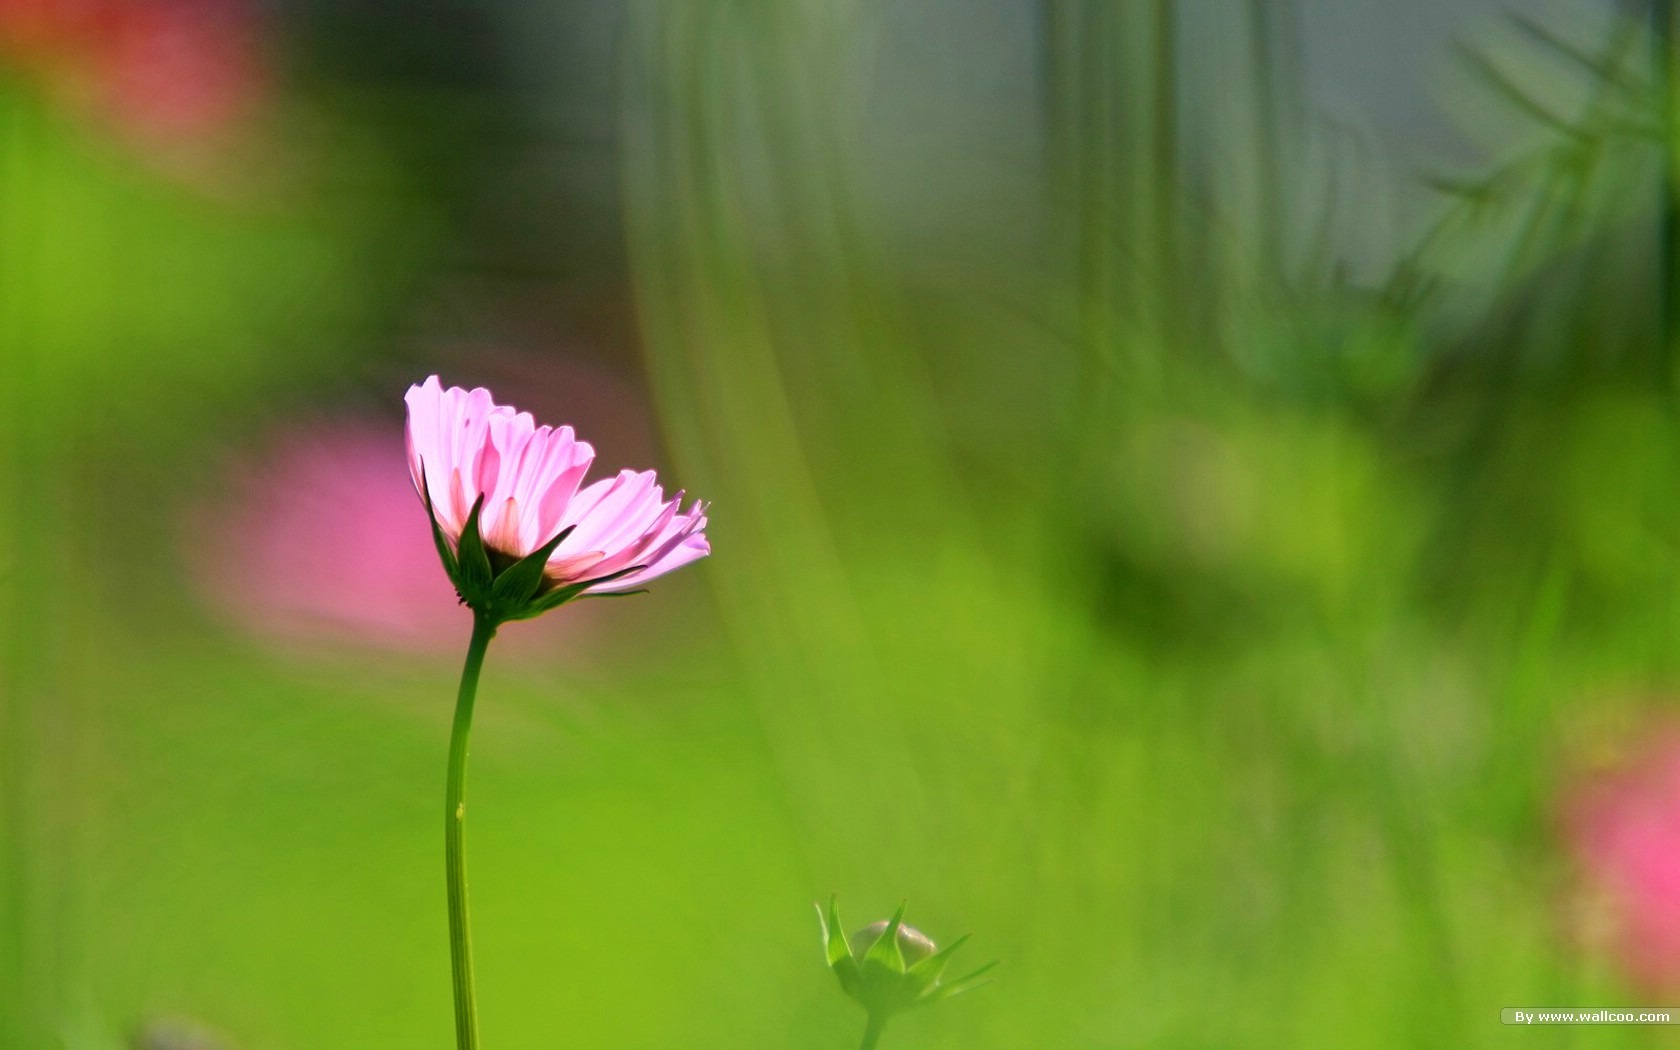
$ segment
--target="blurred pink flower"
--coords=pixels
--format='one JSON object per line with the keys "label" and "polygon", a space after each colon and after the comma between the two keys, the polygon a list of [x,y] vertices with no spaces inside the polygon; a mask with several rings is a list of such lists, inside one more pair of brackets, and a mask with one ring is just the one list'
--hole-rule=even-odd
{"label": "blurred pink flower", "polygon": [[260,53],[256,12],[243,0],[146,0],[119,5],[125,9],[116,29],[104,43],[96,103],[120,125],[134,133],[157,140],[204,139],[240,124],[255,108],[267,89],[268,69]]}
{"label": "blurred pink flower", "polygon": [[30,70],[53,94],[107,118],[119,129],[158,144],[206,139],[235,126],[266,93],[269,73],[260,48],[260,16],[251,0],[0,0],[0,58]]}
{"label": "blurred pink flower", "polygon": [[1650,733],[1626,760],[1581,781],[1566,795],[1562,811],[1564,834],[1583,881],[1587,940],[1610,951],[1642,991],[1680,991],[1680,726],[1670,725]]}
{"label": "blurred pink flower", "polygon": [[436,375],[408,390],[407,448],[415,490],[427,495],[437,524],[456,549],[475,502],[483,498],[479,530],[493,559],[510,563],[538,550],[564,530],[571,530],[547,559],[544,575],[548,589],[585,585],[585,594],[630,590],[708,554],[705,506],[697,501],[684,512],[681,492],[667,502],[653,472],[626,471],[579,489],[595,455],[591,445],[577,441],[571,427],[537,426],[532,415],[495,403],[487,389],[444,388]]}
{"label": "blurred pink flower", "polygon": [[[195,563],[204,567],[204,585],[216,601],[252,631],[264,637],[316,643],[366,645],[413,651],[447,651],[470,622],[469,614],[457,606],[449,586],[426,562],[435,556],[428,525],[413,514],[413,496],[403,472],[401,454],[384,427],[340,422],[285,433],[255,461],[232,472],[227,496],[205,516],[208,528],[194,529]],[[197,548],[209,536],[208,552]]]}

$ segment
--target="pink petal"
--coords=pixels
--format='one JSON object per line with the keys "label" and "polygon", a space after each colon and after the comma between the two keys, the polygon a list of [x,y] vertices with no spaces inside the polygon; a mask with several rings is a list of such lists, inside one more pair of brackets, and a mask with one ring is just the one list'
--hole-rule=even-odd
{"label": "pink petal", "polygon": [[589,593],[610,593],[636,589],[656,578],[710,554],[709,542],[701,532],[686,536],[651,562],[646,569],[587,589]]}
{"label": "pink petal", "polygon": [[645,504],[649,492],[654,489],[655,474],[651,471],[638,473],[626,469],[608,482],[598,482],[579,493],[564,519],[567,524],[576,524],[576,530],[562,546],[568,550],[608,550],[605,541],[620,530],[627,515],[632,515]]}

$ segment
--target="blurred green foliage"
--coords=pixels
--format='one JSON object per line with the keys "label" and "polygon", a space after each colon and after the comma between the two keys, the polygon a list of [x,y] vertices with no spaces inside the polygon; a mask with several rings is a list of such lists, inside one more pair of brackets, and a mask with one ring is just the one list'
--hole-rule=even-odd
{"label": "blurred green foliage", "polygon": [[[907,243],[866,190],[869,4],[708,1],[633,5],[623,35],[618,150],[635,317],[677,484],[714,501],[713,558],[627,612],[597,660],[563,673],[489,661],[473,755],[471,861],[482,1035],[488,1047],[853,1047],[863,1016],[835,992],[808,903],[836,891],[868,919],[913,900],[919,927],[942,942],[971,930],[1003,965],[985,991],[895,1023],[884,1045],[912,1047],[1486,1046],[1502,1042],[1501,1007],[1627,1003],[1611,965],[1571,944],[1570,879],[1551,820],[1570,770],[1673,703],[1680,613],[1680,461],[1676,461],[1666,66],[1638,25],[1585,45],[1521,20],[1467,64],[1489,93],[1536,124],[1492,172],[1447,180],[1440,218],[1382,281],[1358,282],[1337,264],[1342,215],[1320,190],[1358,177],[1330,163],[1316,186],[1296,176],[1315,138],[1281,63],[1291,4],[1047,3],[1042,27],[1045,152],[1029,250],[939,271],[940,244]],[[446,1046],[451,1028],[438,818],[451,681],[448,663],[277,656],[252,647],[193,607],[178,530],[210,457],[286,407],[369,391],[394,403],[423,355],[399,344],[403,304],[449,256],[460,171],[429,183],[404,135],[359,123],[411,119],[324,96],[306,125],[287,125],[282,189],[232,202],[181,187],[8,83],[0,100],[0,562],[6,851],[3,1046],[110,1050],[143,1018],[187,1014],[249,1049]],[[1549,1030],[1550,1045],[1654,1046],[1650,1029]]]}

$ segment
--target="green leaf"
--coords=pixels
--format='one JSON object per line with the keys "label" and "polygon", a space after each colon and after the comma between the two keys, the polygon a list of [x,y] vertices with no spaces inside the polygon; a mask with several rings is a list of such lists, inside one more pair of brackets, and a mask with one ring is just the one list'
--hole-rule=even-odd
{"label": "green leaf", "polygon": [[441,560],[452,583],[456,581],[458,570],[457,558],[447,539],[437,521],[435,510],[430,494],[424,461],[421,459],[421,492],[424,505],[429,517],[433,539]]}
{"label": "green leaf", "polygon": [[905,963],[898,942],[898,934],[907,905],[901,904],[892,917],[884,931],[869,949],[864,959],[865,963],[874,962],[900,974],[905,973]]}
{"label": "green leaf", "polygon": [[1586,132],[1569,119],[1549,109],[1503,70],[1484,51],[1465,45],[1456,48],[1468,68],[1496,93],[1517,109],[1544,125],[1575,139],[1582,139],[1588,137]]}
{"label": "green leaf", "polygon": [[458,543],[460,571],[458,585],[470,605],[480,604],[489,597],[492,580],[492,571],[480,531],[480,519],[484,498],[481,493],[473,504]]}
{"label": "green leaf", "polygon": [[501,573],[494,581],[491,598],[493,604],[500,608],[515,610],[521,608],[534,597],[543,580],[543,573],[549,558],[557,547],[575,529],[575,525],[567,527],[540,548],[527,555]]}
{"label": "green leaf", "polygon": [[1515,10],[1505,12],[1505,16],[1521,32],[1550,50],[1579,66],[1598,80],[1633,94],[1647,86],[1636,81],[1625,67],[1618,48],[1605,55],[1596,54],[1570,42],[1541,23]]}

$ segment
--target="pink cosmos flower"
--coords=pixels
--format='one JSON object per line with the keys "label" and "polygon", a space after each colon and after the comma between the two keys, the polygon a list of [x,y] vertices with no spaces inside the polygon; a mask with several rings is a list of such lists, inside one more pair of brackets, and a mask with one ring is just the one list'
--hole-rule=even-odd
{"label": "pink cosmos flower", "polygon": [[407,450],[412,480],[426,508],[436,551],[462,602],[472,609],[473,621],[451,735],[445,804],[446,864],[456,1027],[460,1046],[476,1045],[477,1022],[473,988],[464,857],[464,789],[468,739],[480,672],[488,646],[502,622],[531,618],[575,598],[625,591],[708,554],[705,506],[697,501],[683,511],[681,493],[667,501],[652,472],[625,471],[581,488],[595,453],[567,427],[537,426],[532,415],[495,403],[487,389],[443,388],[435,374],[407,391]]}
{"label": "pink cosmos flower", "polygon": [[1578,865],[1583,884],[1586,938],[1608,949],[1638,986],[1653,993],[1680,990],[1680,727],[1668,726],[1653,731],[1629,759],[1578,784],[1566,797],[1562,811],[1564,835]]}
{"label": "pink cosmos flower", "polygon": [[[440,551],[464,601],[477,608],[492,601],[488,578],[473,582],[469,565],[480,541],[498,585],[516,563],[547,549],[534,592],[524,591],[509,601],[521,611],[506,618],[529,616],[572,597],[628,591],[708,554],[706,506],[697,501],[683,511],[681,493],[667,501],[653,471],[628,471],[581,486],[595,455],[590,445],[577,440],[571,427],[538,426],[530,414],[494,402],[488,389],[444,388],[436,375],[408,390],[407,450],[413,483],[432,513],[440,538]],[[470,531],[477,508],[476,537]]]}

